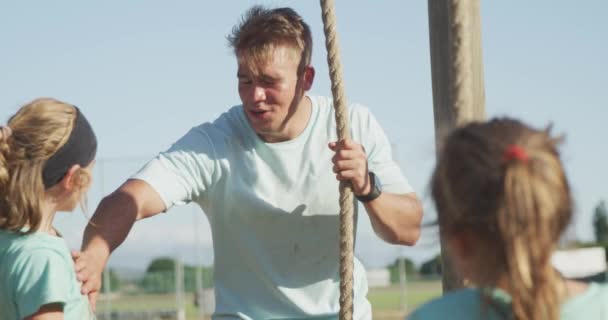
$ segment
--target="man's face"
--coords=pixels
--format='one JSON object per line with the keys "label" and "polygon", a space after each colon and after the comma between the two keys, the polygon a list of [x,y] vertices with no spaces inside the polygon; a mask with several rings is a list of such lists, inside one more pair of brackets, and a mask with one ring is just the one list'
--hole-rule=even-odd
{"label": "man's face", "polygon": [[312,78],[308,69],[298,76],[298,67],[300,60],[294,50],[288,47],[277,47],[269,55],[265,64],[259,65],[257,74],[245,63],[239,59],[238,74],[238,90],[246,114],[250,124],[257,134],[265,141],[274,142],[291,140],[290,129],[295,126],[294,121],[301,121],[301,117],[292,117],[298,110],[298,106],[304,94],[312,84]]}

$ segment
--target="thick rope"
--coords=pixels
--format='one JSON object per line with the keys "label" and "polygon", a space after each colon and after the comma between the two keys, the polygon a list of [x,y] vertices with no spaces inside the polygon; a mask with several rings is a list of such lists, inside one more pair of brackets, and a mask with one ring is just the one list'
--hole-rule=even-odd
{"label": "thick rope", "polygon": [[473,109],[473,87],[470,32],[471,28],[470,13],[466,10],[470,7],[469,0],[450,0],[448,10],[452,12],[448,16],[450,28],[451,42],[451,68],[450,72],[452,78],[450,92],[456,113],[457,117],[456,122],[456,127],[474,119]]}
{"label": "thick rope", "polygon": [[[353,194],[350,184],[346,183],[340,183],[340,276],[341,280],[340,287],[340,309],[339,320],[350,320],[353,316],[353,259],[354,255],[353,214]],[[342,140],[350,137],[350,132],[348,120],[348,113],[342,79],[342,67],[339,58],[339,49],[333,0],[321,0],[322,14],[326,43],[328,64],[331,82],[331,86],[334,103],[338,139]]]}

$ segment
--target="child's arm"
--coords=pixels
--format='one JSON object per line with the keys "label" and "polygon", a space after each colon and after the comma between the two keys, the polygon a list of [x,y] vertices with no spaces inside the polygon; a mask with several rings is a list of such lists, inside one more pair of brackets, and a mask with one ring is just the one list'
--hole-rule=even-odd
{"label": "child's arm", "polygon": [[64,320],[63,311],[63,305],[58,303],[51,303],[53,304],[48,304],[41,306],[39,310],[31,316],[24,318],[24,320]]}

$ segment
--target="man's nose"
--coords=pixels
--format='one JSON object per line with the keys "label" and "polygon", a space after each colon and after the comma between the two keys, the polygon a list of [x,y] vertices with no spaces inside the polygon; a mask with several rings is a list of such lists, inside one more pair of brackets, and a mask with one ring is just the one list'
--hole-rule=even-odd
{"label": "man's nose", "polygon": [[263,101],[266,99],[265,89],[262,86],[256,85],[251,89],[253,90],[252,95],[253,93],[253,98],[254,102],[258,102]]}

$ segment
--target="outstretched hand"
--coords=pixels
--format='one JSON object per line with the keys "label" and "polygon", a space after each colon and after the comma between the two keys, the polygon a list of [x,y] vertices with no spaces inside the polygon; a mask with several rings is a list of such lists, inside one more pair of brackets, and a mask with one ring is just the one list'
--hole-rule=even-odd
{"label": "outstretched hand", "polygon": [[88,296],[91,307],[94,312],[96,309],[96,303],[101,286],[101,281],[104,264],[103,262],[98,262],[89,252],[73,250],[71,253],[78,281],[82,282],[81,289],[81,293]]}
{"label": "outstretched hand", "polygon": [[340,181],[350,181],[352,185],[355,195],[365,195],[370,193],[371,189],[368,172],[367,157],[364,147],[350,139],[346,139],[336,142],[330,142],[328,146],[335,154],[331,161],[334,163],[333,170],[336,175],[336,179]]}

